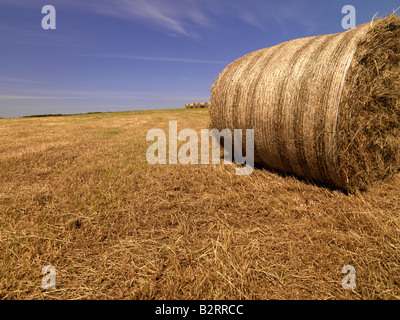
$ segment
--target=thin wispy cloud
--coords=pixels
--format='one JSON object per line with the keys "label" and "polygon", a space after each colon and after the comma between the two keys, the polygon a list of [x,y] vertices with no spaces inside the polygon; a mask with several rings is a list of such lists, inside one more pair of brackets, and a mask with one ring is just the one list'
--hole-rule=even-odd
{"label": "thin wispy cloud", "polygon": [[25,79],[18,78],[4,77],[0,77],[0,83],[29,83],[33,84],[38,83],[43,83],[43,82],[35,80]]}
{"label": "thin wispy cloud", "polygon": [[192,63],[213,64],[225,64],[228,62],[224,61],[209,60],[195,59],[182,58],[162,57],[155,57],[141,56],[131,55],[111,54],[88,54],[84,55],[80,55],[78,56],[87,57],[107,58],[118,59],[130,59],[134,60],[157,61],[174,62],[187,63]]}
{"label": "thin wispy cloud", "polygon": [[[313,31],[316,27],[310,18],[315,4],[297,0],[282,0],[278,3],[274,1],[266,1],[248,0],[244,1],[220,0],[167,0],[101,0],[91,1],[69,0],[58,0],[55,6],[75,9],[80,12],[85,11],[100,15],[113,17],[127,20],[140,21],[148,27],[173,36],[186,36],[196,38],[200,37],[202,28],[216,28],[220,19],[225,17],[233,18],[265,31],[265,26],[273,22],[280,26],[284,33],[287,23],[294,23],[307,28],[307,31]],[[6,4],[32,7],[37,5],[30,0],[4,0]]]}
{"label": "thin wispy cloud", "polygon": [[[308,2],[296,0],[281,0],[280,2],[264,1],[255,1],[249,0],[242,3],[234,2],[224,2],[226,13],[218,13],[232,16],[237,16],[238,19],[264,31],[267,32],[268,30],[266,26],[271,26],[273,24],[280,27],[281,31],[286,34],[288,24],[295,24],[303,28],[306,28],[307,33],[311,32],[318,28],[312,17],[314,11],[320,12],[315,4]],[[326,6],[323,2],[320,6]],[[219,0],[217,4],[221,4]],[[276,27],[274,31],[276,32]]]}
{"label": "thin wispy cloud", "polygon": [[[86,47],[90,46],[90,43],[77,38],[77,32],[83,33],[82,31],[69,27],[67,31],[62,32],[45,32],[40,28],[35,28],[30,25],[28,27],[0,24],[0,43],[9,45],[12,44],[19,44],[40,46],[75,47]],[[39,26],[41,16],[39,14],[38,24]]]}
{"label": "thin wispy cloud", "polygon": [[47,99],[54,100],[73,99],[83,99],[87,97],[81,97],[63,96],[59,96],[55,97],[49,96],[36,96],[20,95],[0,94],[0,101],[3,100],[49,100]]}
{"label": "thin wispy cloud", "polygon": [[185,95],[178,93],[165,92],[159,91],[160,92],[150,91],[123,91],[77,90],[25,90],[19,94],[16,93],[12,94],[0,94],[0,101],[5,100],[53,100],[76,99],[90,99],[113,100],[124,100],[145,99],[150,98],[164,100],[189,100],[194,97],[190,95]]}
{"label": "thin wispy cloud", "polygon": [[36,96],[16,95],[6,95],[0,94],[0,101],[3,100],[46,100],[51,99],[55,100],[64,99],[80,99],[85,97],[79,97],[59,96],[55,97],[47,96]]}
{"label": "thin wispy cloud", "polygon": [[208,27],[212,24],[209,18],[201,8],[201,2],[197,1],[168,0],[170,1],[160,0],[97,0],[96,2],[82,1],[60,0],[63,5],[74,6],[80,9],[105,16],[109,16],[128,20],[141,21],[146,24],[151,28],[167,33],[173,36],[182,35],[195,38],[199,37],[198,27]]}

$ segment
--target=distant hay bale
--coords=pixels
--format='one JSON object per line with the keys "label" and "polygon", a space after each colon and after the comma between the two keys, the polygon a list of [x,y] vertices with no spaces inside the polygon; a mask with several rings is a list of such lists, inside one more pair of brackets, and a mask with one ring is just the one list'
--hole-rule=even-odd
{"label": "distant hay bale", "polygon": [[203,103],[197,103],[187,104],[186,103],[185,108],[209,108],[210,104],[210,102],[207,102]]}
{"label": "distant hay bale", "polygon": [[210,102],[203,102],[205,103],[200,103],[200,108],[209,108],[210,104]]}
{"label": "distant hay bale", "polygon": [[364,24],[342,33],[297,39],[250,53],[228,65],[219,76],[212,88],[210,115],[212,128],[223,129],[254,129],[255,145],[255,162],[283,171],[312,179],[351,191],[366,189],[375,182],[391,176],[400,168],[400,16],[390,15],[383,19]]}

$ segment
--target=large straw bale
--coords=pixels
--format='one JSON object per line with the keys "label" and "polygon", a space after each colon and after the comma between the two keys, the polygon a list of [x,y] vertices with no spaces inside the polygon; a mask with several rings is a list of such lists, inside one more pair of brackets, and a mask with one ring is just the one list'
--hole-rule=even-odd
{"label": "large straw bale", "polygon": [[210,113],[212,129],[254,129],[255,141],[255,161],[272,168],[316,180],[351,191],[364,189],[376,181],[392,176],[400,167],[400,20],[396,14],[368,23],[341,33],[297,39],[250,53],[228,65],[219,76],[212,88]]}

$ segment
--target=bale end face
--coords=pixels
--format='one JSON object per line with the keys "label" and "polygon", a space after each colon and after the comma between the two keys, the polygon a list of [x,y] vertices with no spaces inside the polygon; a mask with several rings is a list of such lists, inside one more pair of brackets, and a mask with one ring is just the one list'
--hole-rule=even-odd
{"label": "bale end face", "polygon": [[339,172],[344,183],[343,187],[351,191],[366,189],[377,181],[389,178],[400,169],[400,18],[395,15],[391,15],[386,18],[371,23],[371,28],[358,44],[352,63],[349,69],[339,110],[338,125],[338,158]]}

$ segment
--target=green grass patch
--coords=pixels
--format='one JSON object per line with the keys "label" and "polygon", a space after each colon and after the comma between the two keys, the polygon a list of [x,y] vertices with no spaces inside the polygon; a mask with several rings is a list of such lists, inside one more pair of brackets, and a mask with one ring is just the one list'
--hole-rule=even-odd
{"label": "green grass patch", "polygon": [[116,130],[106,130],[101,132],[104,134],[111,135],[116,135],[121,133],[120,131]]}

